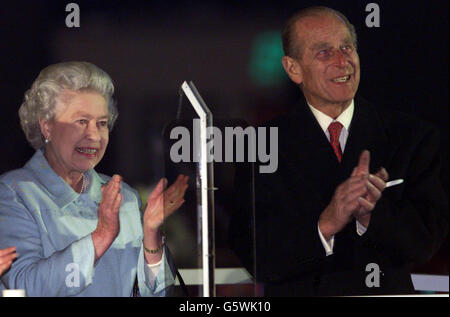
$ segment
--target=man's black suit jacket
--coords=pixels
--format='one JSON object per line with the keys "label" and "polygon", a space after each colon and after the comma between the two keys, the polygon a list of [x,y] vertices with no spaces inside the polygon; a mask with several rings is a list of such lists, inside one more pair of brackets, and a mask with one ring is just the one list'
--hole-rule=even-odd
{"label": "man's black suit jacket", "polygon": [[[230,225],[230,244],[247,268],[259,281],[264,282],[265,296],[319,296],[410,293],[414,292],[409,269],[411,263],[427,261],[439,248],[448,231],[448,202],[440,180],[440,159],[438,131],[430,125],[402,113],[372,105],[357,97],[342,162],[338,162],[327,138],[304,100],[292,112],[264,125],[279,128],[279,159],[278,170],[271,174],[261,174],[256,166],[254,172],[255,182],[254,193],[245,181],[236,184],[239,205]],[[355,220],[351,221],[343,230],[335,235],[333,254],[327,257],[318,233],[319,216],[329,203],[337,186],[348,178],[357,164],[359,155],[365,148],[371,152],[370,172],[375,173],[381,166],[387,170],[391,180],[402,178],[405,183],[385,189],[372,214],[369,226],[365,234],[361,236],[357,234]],[[373,271],[366,266],[374,262],[380,269],[379,287],[367,287],[366,280]],[[253,197],[255,201],[253,210],[251,203]]]}

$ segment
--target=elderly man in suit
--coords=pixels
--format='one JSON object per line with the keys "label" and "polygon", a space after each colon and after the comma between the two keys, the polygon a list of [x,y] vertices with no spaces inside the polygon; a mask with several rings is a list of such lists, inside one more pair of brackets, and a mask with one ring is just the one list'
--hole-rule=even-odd
{"label": "elderly man in suit", "polygon": [[[304,98],[292,112],[267,124],[279,128],[279,169],[273,174],[255,173],[255,218],[250,217],[246,204],[232,221],[230,244],[258,281],[264,282],[266,296],[312,296],[410,293],[414,291],[409,269],[410,263],[426,261],[438,250],[448,231],[448,203],[439,178],[440,168],[438,133],[432,126],[409,116],[377,105],[373,106],[356,95],[360,78],[360,67],[355,29],[342,13],[324,7],[313,7],[302,10],[289,19],[283,32],[283,46],[286,53],[281,62],[290,79],[301,88]],[[386,182],[394,179],[403,179],[404,183],[386,189]],[[252,241],[253,227],[256,239]]]}

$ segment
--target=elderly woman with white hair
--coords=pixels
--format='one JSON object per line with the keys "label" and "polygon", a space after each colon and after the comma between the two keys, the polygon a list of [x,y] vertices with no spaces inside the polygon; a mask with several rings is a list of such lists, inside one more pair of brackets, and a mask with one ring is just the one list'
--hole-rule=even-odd
{"label": "elderly woman with white hair", "polygon": [[138,289],[140,296],[164,296],[175,280],[175,268],[160,229],[163,220],[183,204],[188,178],[182,175],[166,190],[167,180],[161,179],[149,196],[147,205],[141,214],[141,203],[138,193],[122,181],[119,175],[108,177],[98,173],[93,169],[102,159],[108,144],[109,134],[117,117],[117,110],[113,101],[114,86],[108,74],[94,65],[86,62],[68,62],[52,65],[44,69],[27,92],[19,111],[21,125],[27,139],[36,152],[23,168],[8,172],[0,177],[0,249],[15,245],[18,255],[10,268],[0,279],[8,289],[25,289],[27,296],[132,296]]}

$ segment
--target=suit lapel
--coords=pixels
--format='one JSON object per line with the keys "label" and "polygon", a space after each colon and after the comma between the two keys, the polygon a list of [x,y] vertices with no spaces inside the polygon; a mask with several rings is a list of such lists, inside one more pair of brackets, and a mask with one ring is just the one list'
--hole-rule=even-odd
{"label": "suit lapel", "polygon": [[316,198],[323,203],[329,194],[327,189],[330,182],[330,175],[334,175],[337,168],[339,168],[339,164],[331,146],[320,126],[306,103],[303,99],[288,119],[286,127],[280,133],[281,138],[280,147],[280,161],[288,164],[288,169],[292,171],[292,177],[297,178],[297,184],[296,188],[308,189]]}
{"label": "suit lapel", "polygon": [[385,127],[379,114],[374,107],[360,98],[355,99],[355,110],[351,124],[346,147],[343,155],[342,166],[342,176],[349,177],[353,169],[357,165],[360,154],[365,149],[369,150],[371,154],[370,169],[370,173],[376,173],[381,166],[387,166],[392,158],[393,152],[393,147],[387,136]]}

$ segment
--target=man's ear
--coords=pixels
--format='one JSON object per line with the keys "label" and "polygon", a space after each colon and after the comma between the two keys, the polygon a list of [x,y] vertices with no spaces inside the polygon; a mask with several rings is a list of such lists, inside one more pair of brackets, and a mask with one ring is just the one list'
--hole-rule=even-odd
{"label": "man's ear", "polygon": [[302,83],[303,79],[302,70],[300,65],[298,61],[295,59],[291,57],[287,56],[283,56],[282,61],[283,66],[287,74],[292,81],[298,85]]}
{"label": "man's ear", "polygon": [[50,139],[51,133],[51,126],[48,120],[40,119],[39,118],[39,122],[41,133],[45,139]]}

